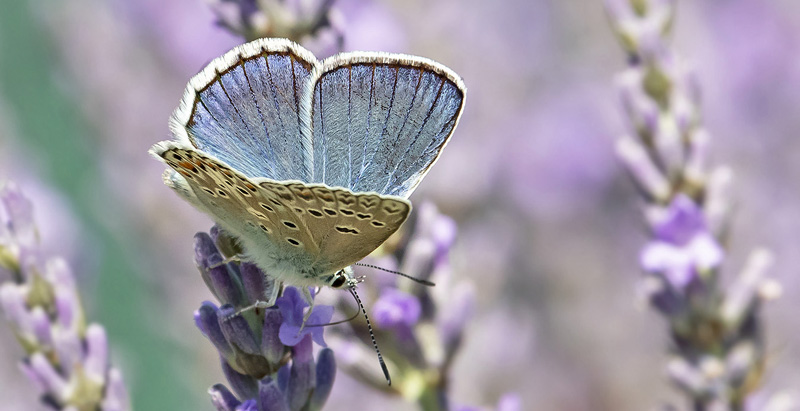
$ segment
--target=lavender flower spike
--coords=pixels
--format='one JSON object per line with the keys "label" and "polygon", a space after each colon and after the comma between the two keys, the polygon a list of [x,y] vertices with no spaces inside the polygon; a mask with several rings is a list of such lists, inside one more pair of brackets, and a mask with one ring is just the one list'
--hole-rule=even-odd
{"label": "lavender flower spike", "polygon": [[22,370],[42,392],[42,402],[55,409],[121,411],[130,409],[128,395],[119,371],[110,367],[108,360],[108,343],[104,328],[98,324],[86,324],[74,278],[64,260],[43,255],[39,248],[36,228],[33,220],[32,205],[15,184],[9,183],[0,188],[0,305],[10,327],[27,353],[21,364]]}
{"label": "lavender flower spike", "polygon": [[653,229],[653,239],[643,250],[641,256],[641,265],[648,272],[660,273],[677,290],[684,289],[698,274],[717,268],[723,259],[724,251],[718,242],[708,230],[702,210],[684,194],[678,194],[666,209],[658,208],[652,210],[650,222]]}
{"label": "lavender flower spike", "polygon": [[669,321],[673,353],[666,369],[673,382],[687,397],[695,410],[726,409],[742,409],[750,393],[759,385],[765,362],[763,335],[758,313],[761,303],[777,295],[777,283],[767,279],[765,274],[772,261],[771,254],[765,250],[754,252],[744,270],[725,290],[717,277],[726,254],[724,249],[728,212],[731,208],[727,193],[733,173],[726,167],[709,167],[710,134],[700,123],[699,84],[689,68],[676,54],[667,41],[675,14],[676,0],[606,0],[612,27],[628,55],[628,68],[619,75],[617,82],[632,133],[637,137],[623,137],[618,144],[618,154],[643,193],[651,239],[640,254],[640,265],[646,273],[642,285],[652,306]]}
{"label": "lavender flower spike", "polygon": [[216,15],[218,24],[234,34],[244,37],[247,42],[264,37],[275,37],[288,38],[296,42],[311,41],[325,41],[336,44],[337,51],[342,48],[343,38],[342,19],[337,10],[332,8],[334,0],[210,0],[210,7]]}
{"label": "lavender flower spike", "polygon": [[[226,262],[239,253],[236,242],[217,227],[213,227],[210,234],[198,233],[195,237],[195,260],[202,277],[213,294],[222,305],[205,301],[195,313],[195,323],[204,336],[210,340],[218,352],[222,369],[232,390],[221,384],[214,385],[209,391],[213,405],[220,411],[319,410],[325,403],[333,385],[336,368],[332,350],[324,348],[313,357],[313,342],[324,347],[323,327],[309,327],[299,331],[304,309],[307,305],[297,289],[290,287],[285,288],[250,263]],[[333,306],[316,305],[308,324],[327,324],[333,313]],[[254,304],[269,301],[273,295],[279,295],[282,291],[283,295],[277,298],[274,306],[263,308]]]}
{"label": "lavender flower spike", "polygon": [[[434,204],[425,202],[416,207],[415,221],[406,224],[407,229],[394,245],[385,245],[381,250],[390,252],[379,259],[373,257],[369,263],[415,276],[435,283],[436,287],[427,287],[400,277],[381,276],[375,272],[367,272],[367,267],[356,266],[357,275],[371,274],[370,280],[361,284],[361,293],[371,299],[364,304],[371,308],[375,337],[381,345],[383,356],[392,374],[392,386],[387,386],[383,376],[377,370],[370,332],[363,319],[349,322],[350,330],[340,327],[334,328],[341,338],[331,338],[331,346],[342,347],[340,360],[344,369],[373,388],[416,402],[420,409],[430,411],[457,409],[479,409],[461,407],[449,398],[448,383],[457,376],[451,375],[451,366],[458,351],[475,303],[475,291],[472,283],[457,280],[452,274],[449,260],[450,252],[455,242],[457,227],[452,219],[440,213]],[[522,408],[512,395],[498,410],[517,410]],[[351,299],[343,295],[339,302],[341,311],[352,312]]]}

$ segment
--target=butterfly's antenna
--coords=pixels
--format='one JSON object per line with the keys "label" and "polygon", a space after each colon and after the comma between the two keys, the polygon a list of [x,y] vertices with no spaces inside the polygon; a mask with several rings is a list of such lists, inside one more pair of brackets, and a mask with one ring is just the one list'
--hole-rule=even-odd
{"label": "butterfly's antenna", "polygon": [[357,310],[356,313],[352,316],[347,319],[337,321],[323,324],[318,324],[308,325],[307,323],[306,327],[318,327],[335,325],[351,321],[355,319],[360,313]]}
{"label": "butterfly's antenna", "polygon": [[430,286],[435,286],[435,283],[430,281],[414,277],[404,273],[396,271],[386,269],[378,266],[368,264],[356,263],[354,265],[372,268],[380,270],[398,275],[416,282],[423,285]]}
{"label": "butterfly's antenna", "polygon": [[352,295],[353,295],[365,318],[371,340],[377,355],[380,364],[388,385],[391,386],[391,380],[389,372],[384,360],[381,354],[372,329],[371,324],[366,311],[354,287],[351,287],[348,289]]}

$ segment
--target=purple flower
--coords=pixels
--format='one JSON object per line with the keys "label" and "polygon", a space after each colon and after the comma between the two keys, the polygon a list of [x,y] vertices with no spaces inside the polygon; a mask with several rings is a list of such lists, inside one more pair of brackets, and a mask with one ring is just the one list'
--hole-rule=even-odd
{"label": "purple flower", "polygon": [[[463,281],[452,275],[449,261],[452,248],[456,240],[457,227],[453,219],[441,213],[433,203],[425,202],[417,206],[413,222],[401,238],[383,245],[383,251],[391,251],[379,260],[372,256],[369,263],[385,267],[434,282],[436,286],[430,287],[396,276],[389,277],[389,281],[381,281],[378,272],[371,273],[369,281],[364,282],[359,290],[364,299],[364,306],[371,307],[372,330],[368,329],[366,321],[349,322],[353,334],[358,337],[332,340],[342,361],[342,366],[362,382],[382,391],[387,391],[386,380],[375,365],[372,342],[376,340],[381,347],[382,357],[392,373],[391,391],[406,394],[405,387],[414,387],[415,392],[428,393],[415,399],[422,409],[456,409],[455,404],[451,407],[448,390],[450,381],[458,376],[451,373],[451,366],[460,346],[468,320],[473,318],[474,290],[471,283]],[[341,298],[340,307],[352,307],[350,299]],[[334,332],[343,331],[340,326]]]}
{"label": "purple flower", "polygon": [[[275,374],[267,376],[259,380],[252,379],[236,390],[240,397],[250,397],[242,401],[223,384],[216,384],[209,391],[214,406],[220,411],[279,411],[302,410],[321,410],[331,391],[334,380],[336,365],[332,350],[326,348],[320,351],[315,362],[312,353],[312,343],[310,338],[305,338],[294,350],[292,363],[284,366]],[[245,378],[226,368],[223,363],[223,368],[232,386],[236,378]]]}
{"label": "purple flower", "polygon": [[606,0],[613,28],[629,56],[629,68],[618,78],[623,104],[637,138],[624,136],[618,145],[618,153],[639,185],[649,207],[647,216],[652,230],[652,238],[640,254],[640,264],[648,274],[640,283],[652,306],[669,320],[672,356],[668,366],[668,373],[673,381],[689,398],[695,409],[741,409],[754,386],[758,385],[763,374],[764,346],[758,308],[769,293],[759,291],[768,287],[763,275],[771,261],[768,251],[754,252],[747,267],[726,289],[721,286],[718,269],[725,255],[717,236],[724,234],[730,207],[726,193],[732,172],[723,166],[709,167],[709,133],[702,124],[699,106],[700,90],[696,76],[667,43],[675,12],[675,0]]}
{"label": "purple flower", "polygon": [[0,189],[0,268],[10,275],[0,277],[0,305],[12,331],[28,353],[21,365],[22,370],[41,391],[43,401],[59,409],[84,409],[125,410],[129,409],[127,392],[119,372],[108,365],[108,342],[104,328],[97,324],[86,324],[73,274],[64,260],[45,256],[40,249],[37,232],[32,215],[32,204],[14,184],[8,184]]}
{"label": "purple flower", "polygon": [[297,42],[303,41],[314,51],[339,51],[343,42],[338,13],[332,8],[333,0],[313,0],[309,1],[285,0],[212,0],[210,3],[211,9],[217,17],[217,23],[232,33],[243,37],[248,41],[264,37],[285,37]]}
{"label": "purple flower", "polygon": [[698,272],[709,270],[718,267],[724,256],[724,251],[717,241],[708,229],[703,212],[694,201],[684,194],[678,194],[666,209],[659,209],[652,217],[653,234],[654,238],[643,250],[640,257],[641,265],[646,271],[663,274],[673,287],[679,290],[683,289],[697,276]]}
{"label": "purple flower", "polygon": [[[299,333],[304,311],[307,304],[297,288],[285,287],[283,297],[275,298],[283,287],[253,264],[245,262],[226,262],[226,259],[240,254],[236,241],[216,226],[208,233],[198,233],[195,237],[195,261],[206,284],[222,305],[205,301],[195,313],[195,324],[202,333],[216,348],[220,357],[220,364],[231,390],[219,383],[209,390],[213,406],[222,411],[317,410],[322,408],[332,387],[336,369],[332,351],[326,348],[320,351],[316,361],[313,356],[313,340],[324,347],[323,328],[312,325],[329,323],[334,308],[330,306],[315,306],[306,328]],[[267,307],[261,305],[274,298],[275,305]]]}
{"label": "purple flower", "polygon": [[295,346],[307,335],[311,335],[313,341],[322,346],[327,347],[323,338],[323,329],[320,325],[329,323],[333,314],[333,306],[315,305],[305,327],[301,330],[304,314],[304,310],[308,305],[305,300],[297,289],[293,287],[286,287],[283,296],[277,299],[276,306],[279,308],[284,320],[280,327],[279,336],[281,342],[288,346]]}
{"label": "purple flower", "polygon": [[382,293],[373,306],[372,311],[372,315],[377,326],[382,328],[393,329],[399,332],[406,332],[419,321],[421,310],[421,306],[418,299],[412,295],[396,289],[390,288],[386,288]]}
{"label": "purple flower", "polygon": [[449,252],[455,242],[457,233],[457,227],[453,219],[440,213],[436,206],[432,203],[424,202],[417,208],[418,220],[415,226],[415,240],[425,239],[430,241],[435,247],[436,256],[435,263],[439,263],[449,255]]}

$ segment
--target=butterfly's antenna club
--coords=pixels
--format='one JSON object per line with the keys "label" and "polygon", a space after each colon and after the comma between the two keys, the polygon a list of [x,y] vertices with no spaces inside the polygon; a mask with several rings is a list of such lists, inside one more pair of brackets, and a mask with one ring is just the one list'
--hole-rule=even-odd
{"label": "butterfly's antenna club", "polygon": [[380,364],[388,385],[391,386],[391,380],[389,372],[384,360],[381,354],[372,329],[371,324],[366,311],[354,287],[350,287],[349,290],[354,297],[363,314],[365,318],[371,340],[377,355]]}
{"label": "butterfly's antenna club", "polygon": [[386,269],[378,266],[368,264],[356,263],[354,265],[360,266],[377,269],[404,277],[409,279],[420,284],[428,286],[435,286],[435,283],[430,281],[414,277],[404,273],[396,271]]}

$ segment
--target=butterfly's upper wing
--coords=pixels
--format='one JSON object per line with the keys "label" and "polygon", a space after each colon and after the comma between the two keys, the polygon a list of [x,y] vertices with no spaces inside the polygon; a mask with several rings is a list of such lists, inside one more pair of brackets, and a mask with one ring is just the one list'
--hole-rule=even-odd
{"label": "butterfly's upper wing", "polygon": [[286,39],[261,39],[239,46],[213,61],[198,74],[190,80],[180,104],[171,117],[170,125],[173,136],[186,147],[192,146],[230,165],[248,177],[264,177],[279,180],[295,179],[310,182],[312,163],[310,126],[307,113],[302,114],[301,102],[311,85],[311,76],[321,65],[309,51]]}
{"label": "butterfly's upper wing", "polygon": [[349,190],[295,181],[280,182],[263,178],[251,179],[217,160],[194,149],[181,147],[175,143],[159,143],[156,152],[176,173],[169,178],[168,185],[239,238],[250,258],[269,275],[296,285],[324,285],[324,277],[362,259],[381,244],[401,226],[410,211],[410,203],[404,199],[370,193],[353,193]]}
{"label": "butterfly's upper wing", "polygon": [[313,182],[349,188],[356,192],[374,192],[407,198],[416,187],[438,157],[453,132],[463,108],[466,89],[460,77],[445,66],[424,58],[395,54],[358,52],[340,54],[323,61],[321,67],[313,73],[313,88],[305,95],[303,104],[310,108],[313,136]]}

